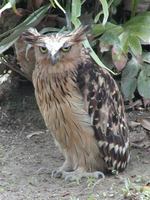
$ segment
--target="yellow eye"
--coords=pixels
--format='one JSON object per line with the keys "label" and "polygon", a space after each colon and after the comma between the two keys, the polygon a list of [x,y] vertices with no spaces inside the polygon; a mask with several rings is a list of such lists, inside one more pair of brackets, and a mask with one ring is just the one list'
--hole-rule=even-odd
{"label": "yellow eye", "polygon": [[45,47],[41,47],[43,46],[39,47],[39,50],[42,51],[40,52],[44,54],[47,53],[48,49]]}
{"label": "yellow eye", "polygon": [[64,52],[68,52],[71,48],[71,46],[65,46],[67,47],[63,47],[60,49]]}

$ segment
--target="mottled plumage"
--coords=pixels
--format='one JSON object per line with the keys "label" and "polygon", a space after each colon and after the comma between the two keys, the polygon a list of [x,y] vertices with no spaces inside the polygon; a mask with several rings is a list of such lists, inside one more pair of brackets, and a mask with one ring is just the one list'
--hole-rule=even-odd
{"label": "mottled plumage", "polygon": [[124,106],[122,98],[116,83],[106,70],[97,66],[86,53],[82,45],[86,28],[80,28],[68,34],[54,34],[49,36],[39,35],[30,30],[23,34],[23,38],[28,42],[34,46],[36,65],[33,75],[33,82],[35,89],[35,94],[38,105],[46,124],[46,125],[51,132],[55,140],[62,152],[65,158],[65,162],[62,167],[52,173],[56,177],[62,176],[67,177],[91,175],[98,177],[102,172],[106,172],[114,170],[120,171],[124,170],[129,159],[129,148],[128,129],[124,110]]}

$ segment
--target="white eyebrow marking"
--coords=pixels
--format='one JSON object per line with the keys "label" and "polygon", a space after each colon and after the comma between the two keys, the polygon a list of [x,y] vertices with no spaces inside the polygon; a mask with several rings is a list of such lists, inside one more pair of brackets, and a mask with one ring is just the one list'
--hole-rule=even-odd
{"label": "white eyebrow marking", "polygon": [[63,39],[63,37],[59,38],[61,37],[57,37],[55,35],[51,36],[48,37],[48,36],[43,37],[41,41],[40,40],[39,43],[40,45],[40,41],[42,45],[42,43],[44,44],[41,46],[45,45],[45,46],[48,50],[49,52],[52,56],[56,54],[60,49],[62,46],[63,48],[63,46],[67,40],[68,39],[64,37]]}

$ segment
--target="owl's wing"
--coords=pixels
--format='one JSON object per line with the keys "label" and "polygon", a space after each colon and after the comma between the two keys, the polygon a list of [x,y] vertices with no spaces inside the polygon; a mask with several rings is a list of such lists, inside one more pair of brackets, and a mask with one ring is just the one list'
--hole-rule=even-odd
{"label": "owl's wing", "polygon": [[95,138],[97,139],[100,150],[103,155],[105,161],[108,169],[111,170],[115,169],[119,170],[123,170],[126,166],[129,158],[129,152],[128,148],[129,146],[128,133],[128,129],[125,116],[123,100],[116,83],[114,80],[106,70],[97,66],[90,61],[81,64],[78,68],[78,74],[77,79],[79,87],[84,99],[84,103],[87,111],[91,119],[91,124],[94,130],[95,134]]}

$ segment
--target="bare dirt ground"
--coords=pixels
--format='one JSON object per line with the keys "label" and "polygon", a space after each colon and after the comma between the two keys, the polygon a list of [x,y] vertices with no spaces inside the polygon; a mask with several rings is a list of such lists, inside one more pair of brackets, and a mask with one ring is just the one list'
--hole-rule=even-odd
{"label": "bare dirt ground", "polygon": [[[136,143],[137,148],[133,147],[131,149],[132,156],[131,161],[126,171],[118,175],[108,176],[103,180],[95,180],[91,178],[85,180],[69,183],[61,179],[57,179],[51,178],[51,171],[63,164],[63,158],[56,147],[50,134],[46,129],[36,104],[32,87],[28,85],[23,84],[10,95],[8,99],[0,104],[0,200],[70,200],[95,200],[99,199],[104,200],[108,199],[121,200],[125,199],[136,200],[150,200],[150,149],[148,146],[149,139],[145,130],[141,127],[134,127],[130,133],[131,140]],[[135,117],[136,113],[131,113]]]}

